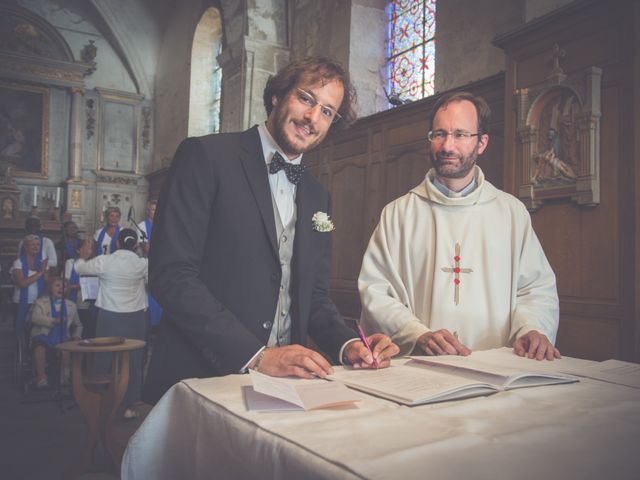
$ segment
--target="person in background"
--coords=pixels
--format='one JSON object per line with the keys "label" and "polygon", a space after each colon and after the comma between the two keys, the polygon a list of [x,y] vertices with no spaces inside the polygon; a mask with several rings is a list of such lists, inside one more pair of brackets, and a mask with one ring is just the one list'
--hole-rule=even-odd
{"label": "person in background", "polygon": [[[50,281],[49,295],[42,296],[34,302],[31,313],[31,343],[33,347],[33,354],[36,373],[36,387],[41,388],[49,385],[46,369],[46,357],[47,351],[53,349],[59,343],[74,339],[80,339],[82,335],[82,327],[74,301],[62,299],[63,279],[56,277]],[[62,352],[61,379],[63,384],[69,383],[70,373],[69,352]]]}
{"label": "person in background", "polygon": [[[146,257],[148,256],[151,243],[153,228],[153,222],[157,205],[157,200],[148,200],[146,207],[146,216],[144,220],[138,224],[139,243],[141,255]],[[151,329],[155,330],[159,324],[162,314],[162,309],[160,305],[149,292],[148,298],[149,306],[149,321]]]}
{"label": "person in background", "polygon": [[58,252],[58,257],[62,259],[74,259],[77,257],[77,253],[83,242],[84,241],[80,238],[79,229],[76,223],[72,221],[66,221],[63,225],[64,237],[55,245]]}
{"label": "person in background", "polygon": [[[137,256],[137,233],[126,227],[119,232],[115,250],[111,255],[100,255],[89,260],[93,250],[93,246],[89,238],[82,246],[79,252],[79,259],[74,263],[77,274],[99,276],[100,287],[95,304],[98,309],[96,328],[96,336],[101,337],[121,336],[132,339],[145,340],[147,331],[147,297],[145,284],[148,277],[148,259]],[[130,353],[130,375],[128,388],[123,400],[125,420],[135,418],[139,415],[134,405],[140,400],[142,379],[142,364],[143,354],[142,350],[136,350]],[[100,369],[107,370],[104,360],[99,360]]]}
{"label": "person in background", "polygon": [[15,326],[16,332],[19,337],[26,334],[26,322],[28,310],[38,297],[44,294],[45,290],[45,283],[48,267],[48,258],[42,258],[41,253],[41,246],[40,239],[37,235],[29,234],[21,241],[20,255],[14,262],[10,270],[13,282],[15,286],[13,298]]}
{"label": "person in background", "polygon": [[64,295],[76,304],[80,320],[83,326],[83,333],[85,338],[91,338],[96,336],[96,315],[92,310],[92,303],[82,297],[80,281],[80,276],[75,268],[75,261],[78,257],[82,243],[75,251],[73,256],[68,258],[65,263],[64,277],[66,281],[64,291]]}
{"label": "person in background", "polygon": [[141,252],[143,256],[148,256],[153,229],[153,222],[157,206],[157,200],[149,200],[147,203],[145,213],[145,219],[138,224],[139,245],[141,248]]}
{"label": "person in background", "polygon": [[117,247],[116,244],[120,229],[119,223],[121,216],[120,208],[111,206],[107,208],[104,213],[105,225],[94,233],[95,249],[96,247],[95,254],[97,256],[110,254],[116,251]]}
{"label": "person in background", "polygon": [[[25,220],[25,230],[27,235],[34,235],[38,237],[40,244],[40,249],[38,253],[41,260],[47,259],[49,268],[57,267],[57,255],[55,246],[53,242],[50,238],[46,237],[41,234],[41,222],[39,218],[31,216]],[[18,249],[19,255],[22,253],[23,241],[19,243]]]}

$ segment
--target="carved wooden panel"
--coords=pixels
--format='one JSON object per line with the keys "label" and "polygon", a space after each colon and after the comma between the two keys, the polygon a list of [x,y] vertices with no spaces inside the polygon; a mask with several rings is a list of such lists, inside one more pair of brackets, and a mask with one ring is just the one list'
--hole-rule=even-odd
{"label": "carved wooden panel", "polygon": [[[569,355],[593,359],[616,358],[639,361],[640,321],[638,314],[638,275],[633,259],[638,255],[638,238],[633,226],[638,220],[637,183],[630,174],[634,157],[638,166],[631,124],[638,130],[638,111],[634,111],[629,100],[638,94],[638,57],[633,55],[633,43],[627,40],[638,34],[640,11],[637,2],[625,1],[611,3],[586,0],[572,3],[532,22],[520,30],[497,38],[494,43],[504,49],[507,56],[505,126],[505,179],[511,193],[518,194],[517,186],[528,174],[525,163],[519,159],[520,130],[516,132],[519,92],[544,84],[562,73],[567,80],[589,71],[602,71],[599,92],[586,90],[575,97],[585,104],[597,93],[600,101],[599,132],[579,132],[581,147],[599,155],[599,204],[578,199],[556,197],[547,201],[532,215],[533,225],[557,277],[561,314],[558,347]],[[579,166],[577,175],[587,175],[586,170]],[[558,58],[557,44],[564,54]]]}

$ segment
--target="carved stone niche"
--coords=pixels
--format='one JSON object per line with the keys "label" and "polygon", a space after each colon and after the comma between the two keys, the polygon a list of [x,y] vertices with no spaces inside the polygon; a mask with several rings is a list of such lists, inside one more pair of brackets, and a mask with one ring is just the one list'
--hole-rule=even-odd
{"label": "carved stone niche", "polygon": [[516,91],[517,117],[517,133],[516,160],[521,166],[521,177],[519,182],[518,195],[529,210],[538,210],[546,200],[568,198],[580,205],[593,206],[600,204],[600,161],[599,154],[600,128],[601,68],[589,67],[583,71],[568,76],[560,71],[552,71],[543,83]]}

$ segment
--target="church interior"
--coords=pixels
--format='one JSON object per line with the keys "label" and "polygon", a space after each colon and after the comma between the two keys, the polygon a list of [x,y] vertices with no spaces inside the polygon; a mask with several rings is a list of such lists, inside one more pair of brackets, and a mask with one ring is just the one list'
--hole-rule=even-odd
{"label": "church interior", "polygon": [[[185,137],[244,130],[266,120],[262,94],[266,80],[292,59],[310,55],[331,56],[348,68],[358,95],[358,119],[350,128],[332,130],[320,147],[304,155],[304,162],[331,194],[334,223],[331,296],[345,318],[357,319],[360,314],[357,280],[363,254],[383,207],[421,182],[430,166],[427,139],[429,110],[442,94],[461,89],[485,97],[492,110],[489,147],[477,160],[489,182],[520,199],[529,210],[536,233],[556,276],[561,309],[557,345],[564,355],[591,360],[640,360],[640,3],[635,0],[408,0],[396,2],[409,10],[426,8],[420,48],[406,53],[415,25],[390,16],[388,0],[0,0],[0,283],[2,297],[0,381],[2,385],[2,445],[44,451],[40,468],[23,454],[0,453],[0,476],[7,478],[39,478],[61,467],[68,448],[52,445],[52,438],[67,427],[56,406],[24,405],[13,380],[14,332],[8,308],[13,287],[10,272],[28,216],[38,216],[45,235],[58,242],[63,221],[72,219],[87,237],[103,223],[103,212],[114,205],[122,211],[121,226],[142,220],[147,200],[159,198],[176,147]],[[78,443],[83,433],[79,419],[63,438]],[[126,441],[137,422],[116,431]],[[87,475],[81,478],[119,478],[113,472]],[[35,422],[32,408],[52,410]],[[391,48],[391,37],[402,45]]]}

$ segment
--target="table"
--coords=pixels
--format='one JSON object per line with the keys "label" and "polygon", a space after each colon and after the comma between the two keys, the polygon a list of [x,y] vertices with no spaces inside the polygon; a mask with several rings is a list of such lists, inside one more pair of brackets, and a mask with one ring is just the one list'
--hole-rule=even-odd
{"label": "table", "polygon": [[248,375],[231,375],[219,378],[186,380],[173,386],[154,408],[129,442],[122,464],[121,475],[124,480],[189,478],[252,479],[459,479],[466,478],[519,479],[640,479],[640,390],[585,378],[578,383],[504,391],[490,396],[416,407],[407,407],[362,393],[360,403],[354,408],[300,412],[247,412],[240,388],[251,383]]}
{"label": "table", "polygon": [[[144,348],[146,342],[141,340],[125,339],[123,343],[112,345],[88,345],[76,340],[61,343],[56,346],[58,350],[71,352],[72,368],[72,384],[74,397],[88,424],[88,436],[83,448],[79,463],[73,465],[71,469],[77,473],[86,471],[93,462],[94,453],[98,442],[102,441],[106,454],[116,467],[120,465],[124,448],[115,441],[112,426],[115,414],[126,392],[129,379],[129,351]],[[113,353],[112,369],[110,374],[98,375],[92,371],[92,358],[95,353]]]}

